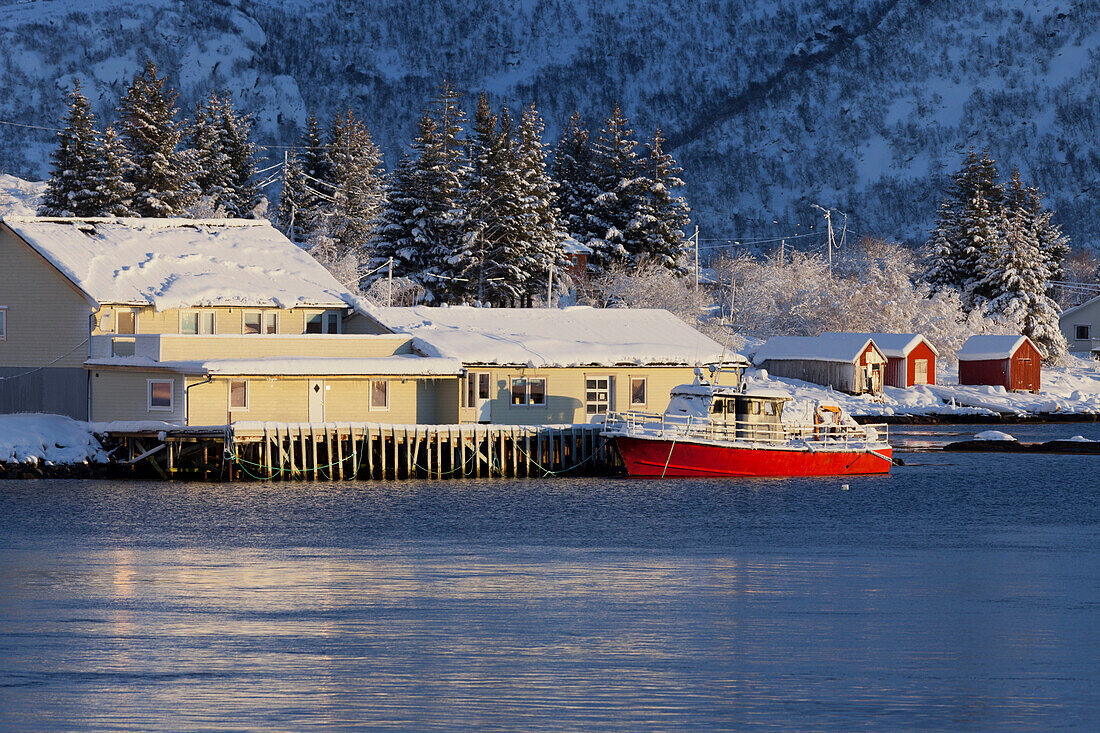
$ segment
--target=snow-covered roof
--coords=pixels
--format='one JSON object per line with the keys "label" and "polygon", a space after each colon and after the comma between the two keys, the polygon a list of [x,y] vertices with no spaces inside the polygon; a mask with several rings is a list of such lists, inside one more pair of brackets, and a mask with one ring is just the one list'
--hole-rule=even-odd
{"label": "snow-covered roof", "polygon": [[566,254],[591,254],[595,251],[590,247],[583,244],[572,238],[567,238],[561,242],[563,250]]}
{"label": "snow-covered roof", "polygon": [[1079,305],[1067,309],[1062,312],[1060,316],[1060,321],[1065,318],[1074,314],[1087,307],[1091,306],[1100,300],[1100,296],[1097,296]]}
{"label": "snow-covered roof", "polygon": [[759,365],[768,360],[804,360],[855,363],[872,339],[865,334],[831,333],[813,337],[785,336],[771,337],[754,355],[754,364]]}
{"label": "snow-covered roof", "polygon": [[409,333],[415,337],[414,348],[428,355],[457,358],[467,364],[527,365],[534,367],[642,364],[655,365],[696,365],[720,360],[724,352],[723,347],[686,324],[668,311],[657,309],[600,309],[584,306],[556,309],[477,308],[466,306],[436,307],[381,307],[360,303],[360,312],[392,331]]}
{"label": "snow-covered roof", "polygon": [[956,354],[958,361],[969,361],[992,360],[1010,358],[1024,342],[1031,342],[1025,335],[976,335],[968,338]]}
{"label": "snow-covered roof", "polygon": [[821,335],[841,335],[856,336],[871,339],[884,355],[890,358],[904,358],[918,345],[923,341],[932,351],[934,355],[939,356],[938,350],[921,334],[909,333],[867,333],[845,332],[826,332]]}
{"label": "snow-covered roof", "polygon": [[137,218],[102,218],[92,219],[9,217],[3,222],[54,266],[92,300],[99,304],[152,305],[158,310],[192,306],[345,307],[354,297],[321,265],[265,221],[223,219],[209,220]]}
{"label": "snow-covered roof", "polygon": [[107,357],[85,361],[85,367],[120,367],[156,369],[188,374],[248,376],[254,375],[289,376],[387,375],[458,376],[463,365],[456,359],[407,355],[397,355],[386,357],[357,358],[353,357],[268,357],[252,359],[227,359],[158,361],[144,357]]}

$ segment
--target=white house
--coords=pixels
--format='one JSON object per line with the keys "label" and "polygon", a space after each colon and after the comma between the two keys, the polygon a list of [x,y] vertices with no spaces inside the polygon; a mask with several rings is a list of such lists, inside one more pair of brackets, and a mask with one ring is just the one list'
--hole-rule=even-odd
{"label": "white house", "polygon": [[1059,322],[1060,329],[1067,342],[1070,352],[1086,355],[1092,352],[1100,351],[1100,295],[1078,306],[1065,310],[1060,317]]}

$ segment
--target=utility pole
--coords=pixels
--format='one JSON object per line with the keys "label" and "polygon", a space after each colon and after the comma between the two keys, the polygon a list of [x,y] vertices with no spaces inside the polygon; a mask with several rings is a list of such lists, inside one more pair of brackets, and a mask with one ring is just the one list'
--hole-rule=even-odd
{"label": "utility pole", "polygon": [[554,265],[552,261],[549,270],[548,282],[547,299],[547,308],[551,308],[552,299],[552,295],[554,272]]}
{"label": "utility pole", "polygon": [[700,284],[699,244],[699,228],[696,224],[694,233],[695,257],[695,288],[697,292]]}
{"label": "utility pole", "polygon": [[813,207],[823,212],[827,225],[828,266],[831,273],[832,267],[832,253],[834,246],[834,237],[831,222],[831,211],[824,208],[814,203]]}
{"label": "utility pole", "polygon": [[[291,213],[289,225],[289,238],[292,242],[296,241],[295,232],[295,224],[296,204],[292,199],[291,204]],[[284,161],[283,166],[284,184],[286,180],[286,174],[288,163],[288,158],[289,150],[284,150]]]}
{"label": "utility pole", "polygon": [[388,290],[387,305],[392,307],[392,296],[393,288],[392,290],[393,276],[393,257],[390,256],[388,266]]}
{"label": "utility pole", "polygon": [[785,261],[785,238],[781,239],[781,243],[780,254],[779,260],[780,266],[783,266]]}

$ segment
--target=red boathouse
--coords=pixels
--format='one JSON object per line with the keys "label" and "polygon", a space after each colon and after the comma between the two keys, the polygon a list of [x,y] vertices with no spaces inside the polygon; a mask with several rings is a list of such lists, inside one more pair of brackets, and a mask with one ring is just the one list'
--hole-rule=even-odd
{"label": "red boathouse", "polygon": [[963,385],[982,385],[1003,386],[1010,391],[1039,391],[1041,383],[1041,353],[1030,339],[1021,335],[980,335],[970,337],[957,354],[959,362],[959,383]]}
{"label": "red boathouse", "polygon": [[905,388],[917,385],[935,385],[938,351],[923,335],[910,333],[840,333],[840,335],[865,337],[871,339],[886,357],[884,384],[891,387]]}

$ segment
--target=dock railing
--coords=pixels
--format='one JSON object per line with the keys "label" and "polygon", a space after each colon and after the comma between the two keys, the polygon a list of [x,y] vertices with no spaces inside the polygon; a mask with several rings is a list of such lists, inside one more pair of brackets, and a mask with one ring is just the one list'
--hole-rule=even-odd
{"label": "dock railing", "polygon": [[804,445],[810,448],[845,449],[856,449],[877,445],[888,444],[888,426],[884,424],[822,424],[809,426],[792,426],[779,423],[762,423],[749,421],[721,420],[689,415],[672,415],[631,411],[624,413],[610,413],[604,424],[604,434],[675,440],[691,439],[724,442],[737,442],[772,447],[782,444]]}

